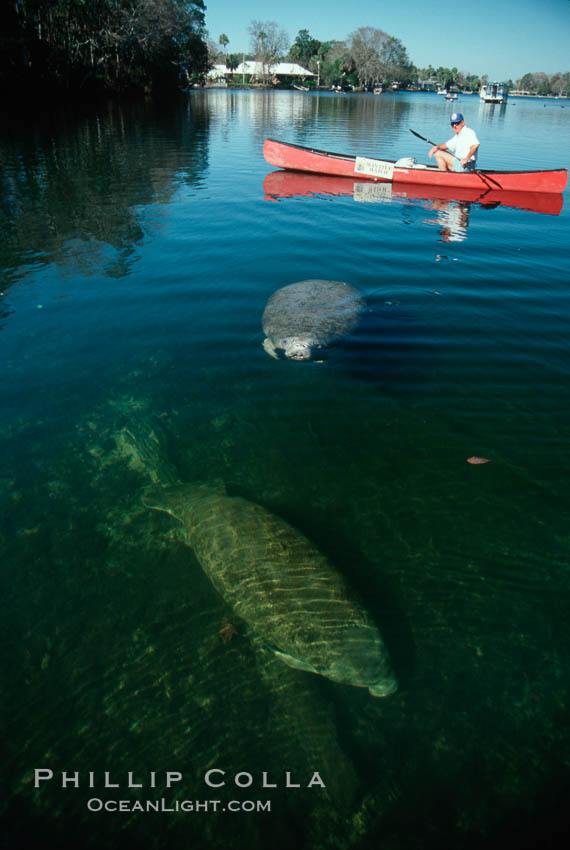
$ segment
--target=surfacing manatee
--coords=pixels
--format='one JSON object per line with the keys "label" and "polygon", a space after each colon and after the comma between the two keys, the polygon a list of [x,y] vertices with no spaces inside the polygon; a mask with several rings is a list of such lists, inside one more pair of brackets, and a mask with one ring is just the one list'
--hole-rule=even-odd
{"label": "surfacing manatee", "polygon": [[311,279],[291,284],[278,290],[269,298],[262,317],[262,325],[266,338],[263,343],[264,350],[273,357],[302,361],[322,359],[324,350],[355,329],[365,301],[357,290],[347,283],[339,281]]}
{"label": "surfacing manatee", "polygon": [[167,512],[182,523],[186,542],[192,547],[201,566],[221,596],[282,661],[292,667],[322,675],[336,682],[367,688],[373,696],[382,697],[393,693],[397,687],[387,652],[379,631],[361,605],[352,598],[343,579],[326,558],[303,534],[264,508],[239,497],[229,497],[224,489],[198,485],[183,484],[165,487],[153,486],[144,490],[143,501],[148,507]]}

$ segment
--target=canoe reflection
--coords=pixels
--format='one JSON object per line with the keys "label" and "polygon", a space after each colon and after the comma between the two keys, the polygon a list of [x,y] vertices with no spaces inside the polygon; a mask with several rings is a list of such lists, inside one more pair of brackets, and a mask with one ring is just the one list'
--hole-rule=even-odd
{"label": "canoe reflection", "polygon": [[[263,185],[266,200],[308,195],[333,195],[352,196],[357,202],[389,202],[395,200],[414,202],[428,201],[427,207],[441,213],[448,212],[455,221],[452,227],[460,233],[459,227],[466,231],[467,219],[461,224],[461,217],[467,211],[467,218],[471,202],[486,208],[505,206],[550,215],[559,215],[563,206],[562,194],[506,191],[487,189],[463,189],[412,185],[399,183],[359,181],[349,177],[324,176],[301,172],[279,170],[266,175]],[[451,226],[442,222],[442,228]]]}

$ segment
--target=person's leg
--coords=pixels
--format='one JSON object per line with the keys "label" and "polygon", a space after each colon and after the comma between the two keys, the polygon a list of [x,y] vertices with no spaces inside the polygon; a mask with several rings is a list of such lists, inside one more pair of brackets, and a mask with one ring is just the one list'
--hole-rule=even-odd
{"label": "person's leg", "polygon": [[[443,171],[453,171],[455,162],[459,163],[452,154],[444,151],[437,151],[434,155],[439,169]],[[459,170],[463,170],[460,166]]]}

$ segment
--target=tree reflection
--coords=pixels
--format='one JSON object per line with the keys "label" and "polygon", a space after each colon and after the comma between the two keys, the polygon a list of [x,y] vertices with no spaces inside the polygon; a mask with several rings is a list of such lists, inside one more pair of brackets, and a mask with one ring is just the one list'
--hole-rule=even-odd
{"label": "tree reflection", "polygon": [[3,269],[4,288],[24,266],[54,260],[64,266],[79,265],[82,273],[104,273],[111,276],[127,274],[136,248],[148,231],[141,209],[152,203],[167,204],[179,186],[196,184],[207,164],[209,113],[206,99],[182,100],[162,104],[143,99],[126,104],[110,101],[83,113],[66,108],[26,126],[11,123],[0,139],[0,226],[3,236],[0,246],[0,265]]}

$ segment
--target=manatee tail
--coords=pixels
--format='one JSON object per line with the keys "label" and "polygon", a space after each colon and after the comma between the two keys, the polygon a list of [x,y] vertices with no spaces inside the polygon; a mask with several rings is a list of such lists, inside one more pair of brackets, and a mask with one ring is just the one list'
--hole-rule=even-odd
{"label": "manatee tail", "polygon": [[118,453],[128,459],[129,466],[147,477],[152,483],[177,484],[180,480],[176,470],[168,460],[166,448],[166,438],[161,427],[152,417],[143,418],[132,417],[128,424],[114,435]]}

